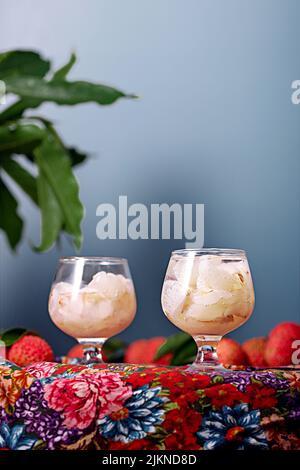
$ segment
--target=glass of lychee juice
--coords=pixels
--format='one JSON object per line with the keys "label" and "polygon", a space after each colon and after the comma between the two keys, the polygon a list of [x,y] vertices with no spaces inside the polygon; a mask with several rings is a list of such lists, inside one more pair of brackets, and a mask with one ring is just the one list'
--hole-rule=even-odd
{"label": "glass of lychee juice", "polygon": [[79,343],[83,345],[85,359],[83,363],[102,363],[102,348],[105,341],[128,327],[134,319],[136,312],[136,300],[135,291],[127,260],[123,258],[103,257],[65,257],[60,259],[49,297],[49,311],[51,319],[57,327],[67,334],[77,339]]}
{"label": "glass of lychee juice", "polygon": [[221,367],[217,355],[217,345],[223,335],[237,328],[249,319],[254,307],[254,291],[251,274],[246,254],[243,250],[231,249],[189,249],[177,250],[172,253],[167,269],[163,286],[161,299],[163,311],[169,320],[179,328],[193,337],[196,343],[198,351],[192,367],[205,371]]}

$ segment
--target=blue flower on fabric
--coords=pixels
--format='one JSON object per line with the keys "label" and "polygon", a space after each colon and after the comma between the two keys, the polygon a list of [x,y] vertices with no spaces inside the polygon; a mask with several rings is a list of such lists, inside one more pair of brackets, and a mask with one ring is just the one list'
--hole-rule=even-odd
{"label": "blue flower on fabric", "polygon": [[25,425],[19,424],[15,424],[11,429],[7,423],[2,423],[0,426],[0,448],[7,448],[13,450],[31,450],[37,440],[36,436],[29,435],[25,433]]}
{"label": "blue flower on fabric", "polygon": [[268,445],[263,431],[260,424],[260,410],[255,410],[249,411],[249,404],[239,404],[232,408],[228,406],[224,406],[219,412],[209,412],[204,418],[200,430],[196,433],[205,450],[210,450],[220,448],[229,448],[237,450],[242,450],[255,447],[261,449],[268,449]]}
{"label": "blue flower on fabric", "polygon": [[125,401],[123,408],[109,415],[97,420],[99,427],[99,431],[102,437],[125,443],[128,443],[134,440],[144,438],[148,433],[152,433],[156,430],[155,426],[163,422],[164,416],[164,412],[162,405],[167,399],[159,396],[162,387],[149,388],[148,384],[134,391],[131,397]]}

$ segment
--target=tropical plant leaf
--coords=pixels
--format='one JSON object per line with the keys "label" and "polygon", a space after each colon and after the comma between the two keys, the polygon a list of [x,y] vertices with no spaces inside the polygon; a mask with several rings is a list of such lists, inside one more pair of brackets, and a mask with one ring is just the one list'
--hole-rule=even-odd
{"label": "tropical plant leaf", "polygon": [[182,365],[191,362],[191,358],[194,358],[197,351],[197,349],[195,341],[191,338],[190,338],[188,342],[184,343],[180,348],[181,349],[177,349],[171,361],[172,365]]}
{"label": "tropical plant leaf", "polygon": [[40,252],[49,250],[57,239],[63,224],[63,214],[57,198],[42,169],[40,167],[37,179],[37,187],[38,201],[41,213],[41,241],[39,246],[35,247],[35,250]]}
{"label": "tropical plant leaf", "polygon": [[33,76],[42,78],[46,75],[50,68],[50,62],[42,58],[37,52],[25,50],[14,50],[12,51],[8,51],[0,54],[0,79],[4,80],[6,77],[13,76]]}
{"label": "tropical plant leaf", "polygon": [[21,117],[22,117],[23,113],[28,109],[32,109],[38,107],[42,102],[42,101],[35,99],[28,99],[24,100],[20,99],[22,100],[17,100],[16,102],[9,106],[1,113],[0,114],[0,124],[4,123],[11,120],[15,120]]}
{"label": "tropical plant leaf", "polygon": [[18,162],[11,158],[5,158],[1,164],[2,167],[6,172],[22,189],[31,199],[35,204],[38,204],[37,186],[37,182],[35,177]]}
{"label": "tropical plant leaf", "polygon": [[14,328],[3,332],[2,336],[1,334],[1,339],[5,344],[6,347],[8,347],[14,344],[15,342],[29,332],[28,331],[28,330],[24,328]]}
{"label": "tropical plant leaf", "polygon": [[69,155],[59,141],[52,133],[48,131],[47,135],[41,145],[35,149],[34,153],[36,162],[40,171],[47,181],[53,192],[62,212],[64,220],[64,230],[73,237],[73,243],[78,250],[81,247],[82,237],[80,225],[83,217],[83,207],[79,198],[79,189],[77,181],[72,172]]}
{"label": "tropical plant leaf", "polygon": [[[43,101],[39,99],[26,99],[24,100],[22,99],[17,101],[5,109],[0,115],[0,123],[4,122],[8,120],[16,119],[22,116],[24,112],[28,109],[33,109],[39,107]],[[67,75],[76,61],[76,56],[73,52],[70,58],[67,64],[66,64],[54,73],[52,80],[61,80],[65,79]]]}
{"label": "tropical plant leaf", "polygon": [[176,353],[176,351],[180,350],[185,344],[185,343],[189,342],[191,338],[188,334],[180,332],[170,336],[162,345],[158,350],[156,354],[155,359],[159,359],[160,358],[166,354],[171,353]]}
{"label": "tropical plant leaf", "polygon": [[40,144],[45,135],[45,130],[33,124],[12,124],[10,125],[4,125],[0,126],[0,152],[3,153],[21,154],[29,152],[33,150],[36,146]]}
{"label": "tropical plant leaf", "polygon": [[12,249],[15,249],[22,236],[23,222],[17,211],[18,204],[16,200],[7,187],[4,183],[0,177],[0,202],[1,212],[0,223],[0,227],[5,233],[7,237],[9,243]]}
{"label": "tropical plant leaf", "polygon": [[69,72],[75,63],[76,61],[76,56],[74,52],[73,52],[70,57],[69,61],[63,66],[55,72],[52,78],[52,81],[55,81],[64,80],[67,76]]}
{"label": "tropical plant leaf", "polygon": [[82,163],[86,160],[87,156],[88,155],[81,152],[81,151],[73,147],[67,148],[65,146],[65,149],[68,153],[70,157],[71,163],[72,166],[76,166]]}
{"label": "tropical plant leaf", "polygon": [[105,342],[104,349],[105,349],[107,353],[112,352],[119,351],[117,350],[123,349],[126,347],[126,343],[122,340],[118,338],[110,338]]}
{"label": "tropical plant leaf", "polygon": [[24,99],[35,99],[45,101],[54,102],[61,105],[75,105],[80,103],[93,102],[103,105],[110,105],[120,98],[134,98],[135,96],[131,95],[127,95],[123,92],[117,89],[101,84],[97,84],[84,81],[76,81],[72,82],[64,81],[48,81],[34,77],[23,77],[13,76],[6,79],[6,89],[8,93],[13,93]]}

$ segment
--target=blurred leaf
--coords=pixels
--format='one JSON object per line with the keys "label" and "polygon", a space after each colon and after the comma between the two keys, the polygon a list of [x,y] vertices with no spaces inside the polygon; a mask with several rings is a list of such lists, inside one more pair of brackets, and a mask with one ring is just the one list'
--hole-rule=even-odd
{"label": "blurred leaf", "polygon": [[[22,100],[22,99],[17,101],[5,109],[0,115],[0,123],[4,122],[8,120],[16,119],[22,116],[24,111],[28,109],[33,109],[39,107],[43,101],[39,99],[28,99]],[[52,80],[63,80],[67,75],[70,70],[76,61],[76,54],[72,53],[68,63],[54,73]]]}
{"label": "blurred leaf", "polygon": [[9,243],[12,249],[15,249],[17,245],[21,238],[23,226],[23,222],[17,212],[18,205],[16,200],[10,192],[0,177],[0,202],[1,212],[0,223],[0,227],[6,234]]}
{"label": "blurred leaf", "polygon": [[123,349],[127,346],[125,342],[122,340],[115,337],[113,338],[111,338],[106,341],[104,347],[107,353],[108,352],[113,352],[118,350]]}
{"label": "blurred leaf", "polygon": [[119,339],[119,338],[114,337],[107,340],[104,345],[103,350],[109,362],[122,362],[124,357],[125,350],[127,346],[127,345],[124,341]]}
{"label": "blurred leaf", "polygon": [[194,358],[197,352],[197,349],[195,341],[190,337],[188,342],[184,343],[180,348],[181,349],[177,349],[171,361],[172,365],[182,365],[191,362],[191,358]]}
{"label": "blurred leaf", "polygon": [[37,126],[32,124],[12,124],[6,126],[4,125],[0,126],[0,152],[8,152],[17,154],[21,154],[29,152],[33,150],[41,141],[44,138],[45,132],[44,130]]}
{"label": "blurred leaf", "polygon": [[121,91],[109,86],[82,81],[66,82],[68,81],[48,81],[34,77],[23,77],[11,76],[6,81],[6,88],[7,92],[16,94],[25,99],[37,99],[43,101],[47,101],[54,102],[61,105],[72,105],[89,102],[95,102],[102,105],[107,105],[111,104],[121,97],[134,98],[134,95],[126,95]]}
{"label": "blurred leaf", "polygon": [[41,101],[40,100],[32,99],[28,99],[24,100],[19,100],[14,103],[6,108],[1,114],[0,112],[0,124],[10,120],[14,120],[19,118],[22,117],[24,111],[25,111],[30,108],[34,108],[38,107],[41,103]]}
{"label": "blurred leaf", "polygon": [[28,331],[27,329],[23,328],[14,328],[4,332],[1,336],[1,340],[4,342],[6,347],[8,347],[12,345],[19,339],[25,335]]}
{"label": "blurred leaf", "polygon": [[34,150],[35,159],[40,171],[47,181],[53,192],[62,212],[64,220],[64,227],[67,233],[72,234],[74,246],[78,249],[81,247],[82,237],[80,225],[83,217],[83,207],[79,198],[79,189],[77,181],[72,172],[70,160],[68,154],[55,136],[49,132],[47,136],[39,147]]}
{"label": "blurred leaf", "polygon": [[6,158],[1,164],[2,167],[6,172],[22,189],[31,199],[35,204],[38,204],[37,187],[37,182],[35,177],[30,173],[21,165],[16,161],[11,158]]}
{"label": "blurred leaf", "polygon": [[76,166],[82,163],[86,160],[87,157],[88,156],[77,149],[73,147],[69,147],[71,148],[65,148],[69,155],[71,160],[71,164],[72,166]]}
{"label": "blurred leaf", "polygon": [[75,63],[76,61],[76,57],[75,53],[72,53],[68,62],[62,67],[55,72],[52,78],[53,81],[58,80],[64,80],[67,76],[69,72]]}
{"label": "blurred leaf", "polygon": [[44,59],[37,53],[32,51],[20,50],[15,50],[11,51],[8,51],[0,54],[0,79],[5,81],[5,78],[11,76],[33,76],[41,78],[46,75],[50,68],[50,62]]}
{"label": "blurred leaf", "polygon": [[178,333],[173,335],[168,338],[167,339],[158,350],[155,356],[155,359],[159,359],[166,354],[171,353],[175,354],[185,343],[189,342],[191,338],[188,334],[184,333]]}
{"label": "blurred leaf", "polygon": [[[88,155],[83,153],[79,150],[73,147],[64,147],[70,158],[70,160],[72,167],[76,166],[82,163],[87,159]],[[24,154],[24,156],[31,162],[35,162],[33,153],[27,152],[29,153]],[[1,153],[0,156],[1,158]]]}
{"label": "blurred leaf", "polygon": [[37,179],[37,185],[38,201],[41,212],[41,242],[39,246],[35,247],[35,250],[41,252],[50,249],[57,239],[63,224],[63,215],[58,201],[53,190],[46,177],[42,169],[40,167]]}

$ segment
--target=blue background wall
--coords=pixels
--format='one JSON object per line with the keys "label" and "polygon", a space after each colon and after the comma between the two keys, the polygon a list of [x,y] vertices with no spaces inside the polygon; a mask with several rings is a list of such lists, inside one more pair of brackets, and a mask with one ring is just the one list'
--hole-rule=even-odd
{"label": "blue background wall", "polygon": [[[86,207],[83,255],[111,255],[128,257],[135,282],[139,303],[137,319],[123,336],[128,339],[170,333],[176,330],[164,316],[160,307],[160,291],[170,251],[183,245],[180,241],[99,241],[96,237],[96,206],[102,202],[116,203],[120,194],[128,195],[129,203],[204,203],[206,208],[205,229],[206,246],[241,247],[247,250],[255,282],[257,302],[252,319],[231,336],[242,340],[252,335],[263,335],[278,322],[287,319],[299,321],[300,302],[299,279],[300,240],[299,193],[300,106],[291,104],[291,81],[300,78],[299,1],[179,0],[112,0],[102,1],[54,0],[50,2],[1,0],[0,49],[19,48],[38,49],[54,60],[56,67],[64,63],[71,50],[75,48],[80,60],[70,77],[106,82],[140,95],[142,99],[136,102],[121,101],[105,109],[90,104],[74,108],[64,108],[46,104],[41,111],[54,120],[67,141],[92,153],[90,161],[76,171],[81,185],[81,196]],[[28,200],[22,198],[21,211],[28,221],[23,242],[15,255],[10,252],[1,236],[1,327],[8,327],[22,324],[38,330],[51,341],[58,353],[63,353],[72,341],[53,326],[47,314],[47,298],[52,277],[59,256],[74,253],[66,242],[61,249],[40,255],[32,253],[28,242],[38,242],[39,216]]]}

